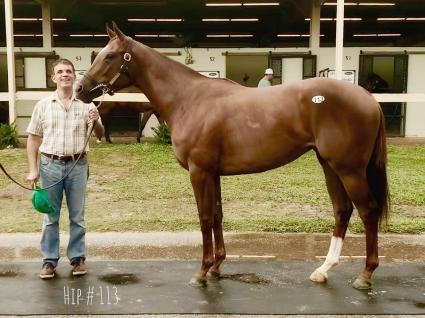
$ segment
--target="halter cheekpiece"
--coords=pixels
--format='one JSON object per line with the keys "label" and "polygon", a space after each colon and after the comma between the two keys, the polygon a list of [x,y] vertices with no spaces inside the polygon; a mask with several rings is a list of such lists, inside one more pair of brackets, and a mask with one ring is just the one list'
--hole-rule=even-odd
{"label": "halter cheekpiece", "polygon": [[[119,77],[123,74],[127,75],[129,78],[129,74],[128,63],[131,61],[132,57],[130,53],[129,53],[131,49],[132,39],[128,38],[129,40],[128,45],[126,51],[123,56],[123,63],[120,67],[120,69],[114,76],[107,84],[103,83],[98,84],[89,91],[90,92],[95,91],[93,90],[101,89],[103,94],[105,94],[114,95],[114,91],[112,87],[112,86]],[[86,74],[85,76],[92,82],[97,83],[97,81],[93,80],[90,76]]]}

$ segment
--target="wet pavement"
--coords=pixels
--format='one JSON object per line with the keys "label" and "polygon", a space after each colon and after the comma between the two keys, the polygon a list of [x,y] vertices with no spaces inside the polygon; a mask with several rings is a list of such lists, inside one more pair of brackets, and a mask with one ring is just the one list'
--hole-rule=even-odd
{"label": "wet pavement", "polygon": [[[289,314],[425,314],[425,235],[380,235],[380,247],[381,265],[375,272],[373,290],[359,291],[352,288],[351,283],[364,265],[365,241],[363,235],[348,235],[342,253],[341,264],[330,272],[329,282],[323,285],[310,282],[308,276],[321,262],[329,247],[330,235],[318,234],[277,234],[267,233],[225,234],[228,258],[223,265],[223,278],[218,281],[210,281],[207,288],[189,287],[188,282],[199,266],[201,251],[201,236],[199,232],[187,233],[89,233],[87,237],[89,274],[79,278],[72,277],[67,260],[63,257],[59,264],[57,277],[50,281],[43,281],[37,277],[41,264],[38,246],[40,233],[18,234],[0,234],[0,315],[119,314]],[[63,251],[69,238],[61,233]]]}
{"label": "wet pavement", "polygon": [[86,276],[75,278],[70,274],[70,266],[62,262],[58,269],[58,275],[54,280],[44,281],[38,278],[39,263],[31,262],[19,262],[0,265],[0,314],[5,315],[48,314],[147,314],[172,313],[286,314],[425,314],[425,265],[416,263],[394,264],[385,264],[378,269],[375,276],[373,289],[366,291],[355,290],[349,285],[364,263],[359,261],[344,262],[331,273],[328,284],[317,284],[309,281],[308,276],[319,262],[285,262],[265,260],[239,260],[226,262],[223,268],[225,277],[217,281],[209,281],[208,287],[191,287],[187,283],[198,266],[198,262],[190,261],[105,261],[89,262],[90,272]]}
{"label": "wet pavement", "polygon": [[[129,232],[123,233],[109,232],[107,233],[90,233],[86,234],[87,246],[87,253],[90,260],[138,260],[155,259],[198,260],[202,252],[201,248],[202,240],[200,232],[185,232],[173,233],[163,232],[141,233]],[[284,261],[303,260],[315,261],[318,257],[326,255],[329,247],[331,234],[305,234],[245,233],[225,233],[225,240],[228,259],[256,257],[260,256]],[[383,257],[383,261],[406,262],[425,262],[425,235],[381,235],[379,237],[379,255]],[[39,249],[40,233],[0,233],[0,262],[11,260],[40,260],[41,256]],[[357,258],[365,255],[365,240],[364,235],[347,235],[342,252],[342,256]],[[69,238],[67,234],[61,233],[61,247],[63,256]]]}

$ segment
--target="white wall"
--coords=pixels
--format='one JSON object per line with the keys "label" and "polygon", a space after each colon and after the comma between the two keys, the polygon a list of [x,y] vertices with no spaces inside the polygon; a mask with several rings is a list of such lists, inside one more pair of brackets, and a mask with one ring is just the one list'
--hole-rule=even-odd
{"label": "white wall", "polygon": [[301,58],[283,58],[282,61],[282,84],[289,84],[294,82],[301,81],[303,78],[303,59]]}
{"label": "white wall", "polygon": [[46,75],[45,58],[31,58],[29,57],[24,59],[24,65],[25,65],[24,69],[25,87],[34,88],[46,88]]}
{"label": "white wall", "polygon": [[[406,136],[425,137],[425,103],[407,103],[406,114],[406,128],[405,132]],[[424,80],[425,68],[425,55],[409,55],[408,80],[408,93],[425,93],[425,84]]]}

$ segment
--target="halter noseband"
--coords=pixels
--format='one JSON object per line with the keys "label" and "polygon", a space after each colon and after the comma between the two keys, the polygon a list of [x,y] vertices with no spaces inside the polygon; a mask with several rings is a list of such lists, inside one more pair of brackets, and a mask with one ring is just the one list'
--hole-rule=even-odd
{"label": "halter noseband", "polygon": [[[127,75],[129,78],[129,74],[128,63],[131,61],[132,57],[130,53],[132,41],[132,39],[128,37],[129,42],[126,51],[123,56],[123,63],[120,67],[120,69],[111,80],[107,84],[103,83],[98,84],[89,91],[89,93],[95,90],[100,89],[101,89],[103,94],[105,94],[114,95],[114,91],[112,87],[112,86],[119,77],[123,74]],[[99,83],[87,74],[83,75],[88,78],[92,83]]]}

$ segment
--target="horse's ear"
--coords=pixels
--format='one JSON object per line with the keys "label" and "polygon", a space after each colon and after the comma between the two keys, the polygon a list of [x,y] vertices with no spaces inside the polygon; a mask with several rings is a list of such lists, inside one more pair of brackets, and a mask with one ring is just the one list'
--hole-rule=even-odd
{"label": "horse's ear", "polygon": [[107,23],[106,25],[106,31],[110,39],[111,39],[116,36],[115,32],[110,28],[109,29],[109,25]]}
{"label": "horse's ear", "polygon": [[120,40],[123,41],[126,39],[126,35],[120,30],[114,21],[112,21],[112,28],[113,32],[117,35]]}

